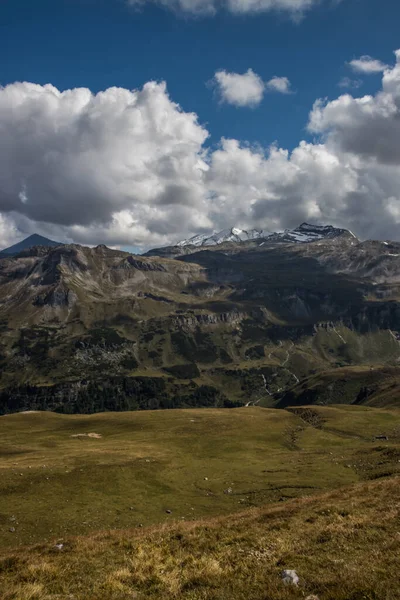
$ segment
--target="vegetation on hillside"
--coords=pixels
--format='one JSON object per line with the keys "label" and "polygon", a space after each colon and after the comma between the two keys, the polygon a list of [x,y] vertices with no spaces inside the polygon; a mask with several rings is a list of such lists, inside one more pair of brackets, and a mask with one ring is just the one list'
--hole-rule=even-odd
{"label": "vegetation on hillside", "polygon": [[[0,259],[0,412],[47,408],[67,412],[90,412],[194,406],[232,406],[254,404],[263,406],[288,405],[288,401],[323,402],[372,403],[379,389],[370,390],[369,373],[398,367],[400,356],[399,268],[388,246],[380,243],[360,243],[349,235],[307,244],[246,243],[224,244],[173,260],[155,256],[140,257],[104,247],[88,248],[75,245],[28,251],[16,257]],[[365,377],[351,378],[351,385],[341,386],[334,371],[358,369]],[[312,377],[321,377],[331,394],[322,393]],[[380,394],[379,404],[395,395]]]}
{"label": "vegetation on hillside", "polygon": [[[194,600],[297,600],[316,597],[322,600],[397,600],[400,547],[399,525],[399,478],[360,484],[320,495],[256,509],[233,516],[194,523],[176,523],[160,528],[106,532],[87,537],[69,538],[14,551],[6,548],[0,551],[0,593],[2,600],[130,600],[135,599]],[[295,569],[300,579],[298,586],[284,585],[281,574],[284,569]]]}
{"label": "vegetation on hillside", "polygon": [[0,418],[0,447],[1,467],[0,490],[0,547],[33,543],[110,528],[118,529],[150,525],[172,520],[189,520],[234,512],[272,502],[286,502],[290,499],[365,480],[378,479],[400,473],[400,411],[358,407],[310,407],[307,413],[249,407],[239,409],[167,410],[161,415],[154,411],[113,413],[94,415],[62,415],[48,412],[8,415]]}

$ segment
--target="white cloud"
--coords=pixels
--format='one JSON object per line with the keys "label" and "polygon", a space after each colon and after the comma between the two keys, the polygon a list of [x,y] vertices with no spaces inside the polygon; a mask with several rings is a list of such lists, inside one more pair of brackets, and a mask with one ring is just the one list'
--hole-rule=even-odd
{"label": "white cloud", "polygon": [[388,66],[379,60],[373,58],[367,55],[363,55],[358,59],[354,59],[348,63],[351,68],[356,72],[367,74],[373,74],[383,72]]}
{"label": "white cloud", "polygon": [[291,88],[291,83],[287,77],[279,77],[275,76],[266,83],[266,88],[271,91],[283,94],[288,94],[292,93]]}
{"label": "white cloud", "polygon": [[212,14],[216,12],[216,6],[219,2],[219,0],[127,0],[128,4],[135,7],[142,7],[147,4],[156,4],[175,11],[200,15]]}
{"label": "white cloud", "polygon": [[0,212],[0,236],[1,250],[13,244],[23,238],[23,236],[18,229],[14,220],[10,215],[2,214]]}
{"label": "white cloud", "polygon": [[262,80],[251,68],[246,73],[242,74],[234,73],[230,73],[224,70],[217,71],[214,77],[214,82],[218,91],[221,101],[239,107],[254,107],[260,104],[263,98],[264,92],[264,84]]}
{"label": "white cloud", "polygon": [[136,91],[112,88],[94,96],[86,89],[59,92],[55,87],[18,83],[0,90],[0,247],[8,245],[17,237],[36,231],[54,239],[67,239],[82,243],[149,247],[168,244],[195,233],[221,229],[233,224],[270,230],[296,226],[305,220],[347,227],[362,237],[400,239],[400,52],[396,52],[396,65],[384,71],[381,90],[377,94],[360,97],[345,94],[332,101],[317,101],[310,114],[309,131],[322,137],[319,143],[302,142],[291,152],[275,146],[263,149],[231,139],[223,139],[218,148],[210,149],[205,146],[208,133],[194,114],[185,112],[169,98],[164,84],[150,83]]}
{"label": "white cloud", "polygon": [[252,13],[263,12],[273,10],[283,10],[295,13],[300,13],[316,5],[318,0],[227,0],[227,6],[233,13],[239,13],[254,12]]}
{"label": "white cloud", "polygon": [[[133,239],[143,244],[148,240],[150,226],[154,242],[166,239],[164,223],[170,221],[177,228],[197,223],[211,224],[204,218],[203,171],[207,166],[203,159],[203,145],[209,133],[198,123],[196,114],[184,112],[169,99],[164,83],[150,82],[137,92],[113,87],[94,96],[88,89],[77,89],[61,92],[51,85],[42,86],[28,83],[15,83],[0,90],[0,210],[3,214],[14,212],[36,222],[51,223],[75,239],[87,226],[90,237],[96,228],[99,232],[114,231],[115,243],[123,243]],[[120,227],[122,219],[126,226]]]}
{"label": "white cloud", "polygon": [[[172,10],[195,14],[212,14],[221,9],[227,10],[235,14],[258,13],[272,11],[285,11],[296,17],[300,17],[308,10],[319,4],[321,0],[127,0],[128,4],[137,7],[141,7],[150,3],[154,3]],[[321,1],[328,3],[326,0]]]}
{"label": "white cloud", "polygon": [[400,52],[396,52],[397,61],[395,67],[385,70],[382,81],[382,90],[374,96],[369,95],[358,98],[346,94],[331,102],[316,101],[310,116],[310,132],[328,134],[330,142],[342,151],[350,152],[360,157],[370,158],[380,163],[387,164],[399,164],[400,158]]}
{"label": "white cloud", "polygon": [[274,92],[284,94],[291,94],[291,83],[287,77],[279,77],[275,76],[266,83],[251,68],[245,74],[232,73],[222,70],[216,72],[213,81],[217,89],[221,101],[237,107],[255,107],[260,104],[264,96],[265,91]]}
{"label": "white cloud", "polygon": [[338,84],[338,87],[351,89],[353,90],[357,89],[361,87],[363,83],[363,81],[359,79],[353,79],[349,77],[344,77],[342,78],[341,78]]}

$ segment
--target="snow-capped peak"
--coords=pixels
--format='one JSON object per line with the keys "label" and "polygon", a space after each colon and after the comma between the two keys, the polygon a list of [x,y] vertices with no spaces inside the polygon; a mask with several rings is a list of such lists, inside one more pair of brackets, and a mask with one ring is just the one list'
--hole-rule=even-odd
{"label": "snow-capped peak", "polygon": [[355,235],[347,230],[336,228],[330,225],[315,225],[303,223],[294,229],[276,232],[270,232],[265,230],[253,229],[248,231],[237,227],[222,230],[218,232],[214,231],[211,235],[207,234],[201,234],[179,242],[177,246],[181,247],[188,246],[193,246],[200,247],[218,245],[227,242],[240,242],[264,238],[264,242],[305,243],[311,242],[327,238],[332,238],[347,234],[355,238]]}
{"label": "snow-capped peak", "polygon": [[233,226],[232,228],[223,230],[218,232],[214,231],[212,235],[203,234],[197,235],[185,240],[178,242],[177,246],[181,247],[188,246],[209,246],[218,245],[227,242],[240,242],[259,238],[263,238],[272,234],[269,232],[255,229],[247,231]]}

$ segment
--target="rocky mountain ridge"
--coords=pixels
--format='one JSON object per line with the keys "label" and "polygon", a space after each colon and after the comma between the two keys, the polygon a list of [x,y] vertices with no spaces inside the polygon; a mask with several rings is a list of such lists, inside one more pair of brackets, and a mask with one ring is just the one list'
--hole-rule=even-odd
{"label": "rocky mountain ridge", "polygon": [[179,247],[192,246],[196,246],[196,247],[217,245],[226,242],[234,242],[238,243],[244,241],[262,238],[272,235],[270,232],[261,230],[254,229],[247,231],[233,226],[232,228],[223,230],[218,232],[216,230],[212,235],[206,234],[202,234],[196,235],[188,239],[179,242],[175,245]]}
{"label": "rocky mountain ridge", "polygon": [[235,227],[211,234],[200,234],[179,242],[174,246],[153,249],[146,252],[144,256],[162,256],[166,258],[175,258],[199,251],[222,247],[233,250],[236,246],[241,250],[248,248],[260,247],[275,244],[309,244],[314,242],[339,238],[351,240],[355,243],[359,241],[355,235],[349,230],[334,227],[330,225],[314,225],[303,223],[293,230],[287,229],[283,231],[271,232],[255,229],[247,231]]}
{"label": "rocky mountain ridge", "polygon": [[189,246],[204,247],[219,245],[228,242],[232,242],[237,243],[254,240],[262,240],[264,244],[265,242],[300,243],[308,243],[318,240],[337,237],[343,235],[348,235],[356,239],[356,236],[349,230],[337,228],[330,226],[312,225],[307,223],[303,223],[293,230],[287,229],[282,231],[272,232],[264,230],[253,229],[248,231],[235,227],[216,232],[211,235],[205,234],[196,235],[191,238],[179,242],[175,245],[180,248]]}

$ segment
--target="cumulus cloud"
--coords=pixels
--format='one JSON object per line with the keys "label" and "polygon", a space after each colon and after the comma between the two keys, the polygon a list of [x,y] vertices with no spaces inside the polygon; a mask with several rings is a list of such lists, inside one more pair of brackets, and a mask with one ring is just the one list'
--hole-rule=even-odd
{"label": "cumulus cloud", "polygon": [[224,70],[217,71],[212,82],[215,86],[222,102],[238,107],[250,107],[254,108],[260,104],[266,91],[284,94],[291,94],[291,83],[287,77],[279,77],[275,76],[266,83],[250,68],[245,74],[231,73]]}
{"label": "cumulus cloud", "polygon": [[288,94],[292,93],[291,88],[291,83],[287,77],[279,77],[275,76],[266,83],[266,89],[270,91],[284,94]]}
{"label": "cumulus cloud", "polygon": [[239,107],[254,107],[260,104],[263,98],[264,92],[264,82],[251,68],[246,73],[242,74],[234,73],[230,73],[224,70],[217,71],[214,77],[214,82],[221,100],[223,102]]}
{"label": "cumulus cloud", "polygon": [[223,139],[215,149],[207,146],[208,133],[195,114],[184,112],[168,95],[165,84],[152,82],[135,91],[113,88],[96,95],[85,89],[58,91],[55,87],[16,83],[0,90],[0,247],[9,245],[19,236],[37,231],[52,238],[90,244],[129,245],[145,248],[168,244],[193,234],[234,225],[272,230],[295,226],[305,220],[347,227],[363,238],[400,239],[400,54],[398,50],[395,65],[384,70],[381,89],[374,95],[356,97],[348,93],[330,101],[318,100],[311,110],[308,127],[310,132],[319,137],[314,143],[303,141],[291,152],[276,146],[260,148],[232,139]]}
{"label": "cumulus cloud", "polygon": [[[182,225],[204,221],[202,172],[208,168],[203,158],[203,145],[209,134],[198,122],[195,114],[183,112],[168,96],[165,84],[150,82],[137,92],[113,87],[94,96],[88,89],[77,89],[61,92],[51,85],[41,86],[28,83],[15,83],[0,90],[0,210],[3,214],[15,212],[35,221],[54,224],[76,235],[85,227],[117,231],[115,243],[137,238],[141,243],[146,243],[146,223],[171,220]],[[125,228],[117,227],[121,222],[119,215],[130,215]],[[154,227],[155,238],[163,239],[162,231]]]}
{"label": "cumulus cloud", "polygon": [[387,65],[383,63],[379,60],[373,58],[367,55],[363,55],[358,59],[354,59],[349,62],[349,66],[356,72],[367,74],[374,74],[382,72],[387,68]]}
{"label": "cumulus cloud", "polygon": [[368,95],[358,98],[346,94],[331,102],[317,101],[310,115],[309,129],[314,133],[321,133],[328,134],[330,143],[342,151],[353,153],[359,157],[370,158],[385,164],[399,164],[400,158],[400,51],[396,51],[396,66],[383,72],[382,89],[374,96]]}
{"label": "cumulus cloud", "polygon": [[[128,4],[138,8],[150,3],[157,4],[172,10],[195,14],[213,14],[220,9],[225,9],[235,14],[258,13],[272,11],[284,11],[296,17],[301,17],[305,12],[320,3],[320,0],[127,0]],[[322,0],[327,3],[327,0]]]}

